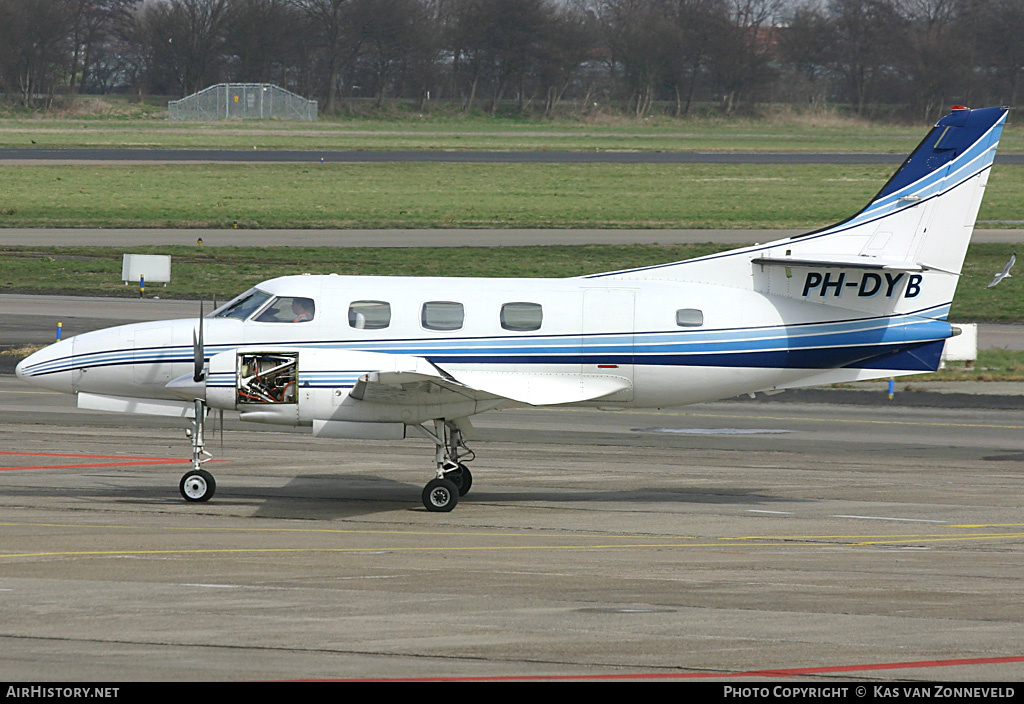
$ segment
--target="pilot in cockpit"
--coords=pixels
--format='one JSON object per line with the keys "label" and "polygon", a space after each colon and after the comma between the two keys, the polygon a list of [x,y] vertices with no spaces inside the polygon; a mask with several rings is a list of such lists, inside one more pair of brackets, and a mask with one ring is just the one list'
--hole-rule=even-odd
{"label": "pilot in cockpit", "polygon": [[294,298],[292,302],[292,311],[294,316],[291,322],[303,322],[313,320],[312,300],[305,298]]}

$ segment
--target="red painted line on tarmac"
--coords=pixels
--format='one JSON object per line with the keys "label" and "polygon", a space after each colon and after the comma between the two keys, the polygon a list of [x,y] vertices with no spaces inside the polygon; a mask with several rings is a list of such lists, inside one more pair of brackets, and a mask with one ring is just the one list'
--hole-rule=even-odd
{"label": "red painted line on tarmac", "polygon": [[315,681],[350,682],[503,682],[526,681],[586,681],[707,679],[792,677],[817,674],[945,667],[1019,663],[1024,663],[1024,656],[914,661],[779,669],[738,672],[643,673],[598,675],[467,677],[395,678],[320,680]]}
{"label": "red painted line on tarmac", "polygon": [[65,453],[36,453],[1,451],[0,456],[43,457],[85,459],[106,459],[119,460],[115,462],[100,462],[71,464],[0,467],[0,471],[85,468],[169,464],[187,462],[192,460],[177,458],[165,458],[98,455],[89,455]]}
{"label": "red painted line on tarmac", "polygon": [[761,675],[767,677],[780,677],[798,675],[863,671],[873,671],[895,669],[906,669],[963,666],[993,664],[1024,663],[1024,656],[999,657],[918,661],[823,667],[817,668],[804,668],[781,670],[769,670],[744,674]]}

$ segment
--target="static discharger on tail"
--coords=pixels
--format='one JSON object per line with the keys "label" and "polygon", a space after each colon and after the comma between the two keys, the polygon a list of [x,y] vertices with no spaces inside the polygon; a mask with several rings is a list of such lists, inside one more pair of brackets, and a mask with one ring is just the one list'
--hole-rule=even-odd
{"label": "static discharger on tail", "polygon": [[[77,395],[79,407],[192,418],[192,467],[179,486],[188,501],[207,501],[214,493],[215,481],[206,468],[204,424],[210,409],[237,411],[242,422],[309,427],[316,438],[399,440],[412,431],[435,444],[434,475],[421,494],[429,511],[450,511],[471,488],[470,417],[487,411],[526,406],[672,407],[763,391],[899,376],[935,370],[946,339],[959,332],[946,320],[1007,113],[1006,108],[956,109],[941,119],[867,207],[836,225],[799,236],[684,261],[565,279],[513,279],[326,276],[287,276],[265,281],[201,318],[126,325],[67,338],[21,361],[16,374],[28,383]],[[1013,259],[994,283],[1008,275]]]}

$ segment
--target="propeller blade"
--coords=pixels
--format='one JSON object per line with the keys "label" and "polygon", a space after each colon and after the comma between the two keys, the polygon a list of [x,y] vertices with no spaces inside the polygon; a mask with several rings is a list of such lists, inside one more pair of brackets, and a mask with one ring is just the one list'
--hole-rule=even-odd
{"label": "propeller blade", "polygon": [[204,313],[203,308],[203,303],[201,300],[198,335],[193,330],[194,368],[193,381],[197,383],[204,380],[205,376],[204,369],[204,361],[203,318]]}

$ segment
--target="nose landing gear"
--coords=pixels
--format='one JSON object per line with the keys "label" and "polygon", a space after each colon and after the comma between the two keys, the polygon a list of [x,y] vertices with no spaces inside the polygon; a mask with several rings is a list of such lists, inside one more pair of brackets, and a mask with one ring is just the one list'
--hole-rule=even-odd
{"label": "nose landing gear", "polygon": [[190,437],[192,442],[192,469],[183,476],[179,484],[179,489],[184,499],[190,502],[206,502],[215,494],[216,483],[212,474],[202,468],[202,465],[212,459],[212,455],[205,450],[204,429],[207,408],[205,402],[199,398],[194,401],[195,417],[192,427],[187,433]]}

